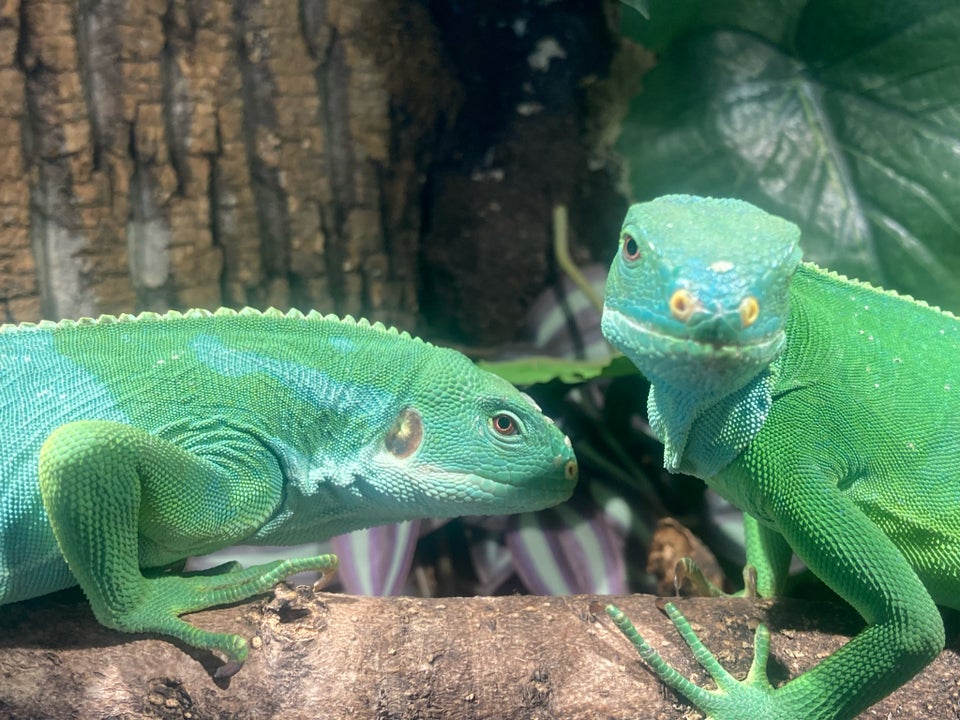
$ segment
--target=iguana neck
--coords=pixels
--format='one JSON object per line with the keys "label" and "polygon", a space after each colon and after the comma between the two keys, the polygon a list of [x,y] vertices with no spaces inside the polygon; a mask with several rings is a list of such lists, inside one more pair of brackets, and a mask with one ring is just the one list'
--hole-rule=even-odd
{"label": "iguana neck", "polygon": [[648,413],[651,426],[664,445],[664,467],[670,472],[680,472],[706,479],[716,476],[746,448],[762,427],[772,404],[772,395],[779,368],[779,359],[762,370],[745,385],[738,390],[718,398],[690,393],[683,393],[670,386],[654,383],[648,397]]}

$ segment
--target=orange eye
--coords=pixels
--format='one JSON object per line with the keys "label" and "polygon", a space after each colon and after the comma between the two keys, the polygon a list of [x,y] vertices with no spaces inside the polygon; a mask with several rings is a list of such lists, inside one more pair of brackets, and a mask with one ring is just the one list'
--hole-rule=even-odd
{"label": "orange eye", "polygon": [[622,249],[623,257],[628,261],[633,262],[641,258],[641,252],[638,244],[634,237],[628,233],[624,233],[622,237]]}
{"label": "orange eye", "polygon": [[500,435],[509,436],[515,435],[519,432],[516,420],[511,416],[504,413],[494,415],[491,421],[493,429]]}

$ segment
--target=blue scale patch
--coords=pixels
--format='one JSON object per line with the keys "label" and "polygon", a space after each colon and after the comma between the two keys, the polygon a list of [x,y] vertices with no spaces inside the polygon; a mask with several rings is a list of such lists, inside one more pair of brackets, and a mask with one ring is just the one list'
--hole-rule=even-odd
{"label": "blue scale patch", "polygon": [[[76,584],[59,552],[40,497],[37,472],[40,447],[51,432],[62,424],[81,419],[101,419],[129,423],[129,417],[119,409],[107,387],[92,374],[55,350],[53,333],[36,330],[0,335],[0,396],[4,401],[0,406],[0,479],[0,507],[5,508],[0,520],[0,602],[11,602],[37,595],[39,587],[48,592]],[[22,585],[25,581],[33,592]]]}
{"label": "blue scale patch", "polygon": [[201,333],[191,342],[190,347],[200,362],[226,377],[241,377],[255,373],[264,373],[287,387],[304,401],[320,409],[332,409],[342,414],[373,417],[379,414],[376,410],[390,402],[392,394],[384,390],[370,386],[364,387],[361,392],[357,385],[348,385],[334,379],[326,372],[294,362],[270,357],[257,352],[232,348],[226,345],[217,337]]}
{"label": "blue scale patch", "polygon": [[[363,424],[375,427],[384,425],[384,415],[394,404],[394,394],[380,388],[340,382],[326,372],[297,363],[264,355],[259,352],[232,348],[213,335],[201,334],[192,341],[190,347],[200,362],[224,376],[237,378],[256,373],[264,373],[279,382],[302,401],[316,408],[320,416],[324,411],[353,425],[358,432]],[[324,483],[345,489],[355,482],[356,463],[343,458],[336,459],[324,453],[311,454],[291,443],[289,434],[286,438],[275,437],[264,438],[282,460],[287,481],[306,495],[311,495]],[[351,436],[351,431],[341,425],[333,435]],[[357,433],[353,438],[360,443],[361,436]]]}

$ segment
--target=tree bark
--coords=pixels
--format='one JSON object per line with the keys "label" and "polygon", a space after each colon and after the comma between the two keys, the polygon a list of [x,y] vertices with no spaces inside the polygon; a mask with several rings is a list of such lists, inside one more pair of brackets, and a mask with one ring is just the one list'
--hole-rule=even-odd
{"label": "tree bark", "polygon": [[[656,680],[602,610],[609,597],[368,598],[279,588],[274,598],[196,614],[189,619],[202,627],[254,637],[249,661],[235,677],[220,683],[211,678],[220,661],[211,654],[154,637],[125,635],[98,625],[77,593],[56,595],[2,608],[0,615],[0,713],[3,717],[86,718],[117,717],[194,718],[338,718],[609,719],[690,717],[690,706]],[[678,602],[704,640],[733,673],[742,678],[751,663],[753,631],[760,620],[773,630],[771,669],[775,683],[793,677],[839,647],[861,625],[849,608],[790,600],[759,602],[742,599],[691,599]],[[923,673],[861,717],[955,717],[960,663],[955,652],[946,652]],[[703,681],[703,674],[651,596],[613,597],[646,636],[683,673]]]}
{"label": "tree bark", "polygon": [[367,315],[410,327],[417,310],[417,257],[423,176],[438,134],[456,117],[459,87],[446,68],[426,6],[401,0],[264,0],[142,1],[7,0],[0,3],[0,314],[13,321],[199,306],[296,306]]}

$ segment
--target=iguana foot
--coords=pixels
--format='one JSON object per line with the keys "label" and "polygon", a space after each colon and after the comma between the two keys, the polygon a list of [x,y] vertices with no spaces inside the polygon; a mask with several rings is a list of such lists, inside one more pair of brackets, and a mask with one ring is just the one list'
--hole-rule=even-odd
{"label": "iguana foot", "polygon": [[240,670],[248,655],[248,642],[239,635],[205,631],[181,619],[180,615],[216,606],[237,602],[269,590],[290,575],[307,571],[320,571],[324,575],[314,586],[322,586],[332,577],[338,565],[336,555],[328,554],[310,557],[279,560],[247,568],[219,566],[217,574],[202,573],[183,576],[168,575],[143,579],[142,591],[135,606],[118,610],[111,610],[107,616],[98,618],[104,625],[128,632],[152,632],[174,637],[191,646],[217,652],[226,657],[226,663],[216,671],[215,678],[226,678]]}
{"label": "iguana foot", "polygon": [[605,610],[618,628],[634,646],[641,657],[666,685],[686,697],[700,710],[712,718],[748,717],[763,718],[779,717],[774,699],[775,690],[769,682],[766,671],[770,640],[769,630],[762,624],[758,626],[755,636],[755,649],[753,663],[747,676],[742,682],[733,677],[701,641],[691,627],[689,622],[673,603],[667,603],[664,608],[679,633],[690,648],[699,664],[710,674],[717,686],[717,690],[708,690],[699,686],[681,674],[663,659],[661,655],[649,645],[622,611],[614,605],[608,605]]}
{"label": "iguana foot", "polygon": [[758,597],[757,586],[757,571],[752,565],[745,566],[743,570],[744,589],[736,593],[726,593],[718,586],[708,579],[697,563],[690,557],[683,557],[677,562],[674,575],[674,587],[677,595],[681,595],[681,589],[685,584],[692,589],[692,595],[703,597],[746,597],[753,598]]}

